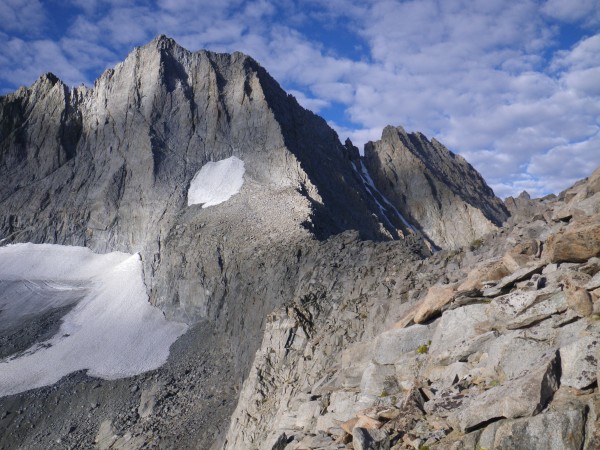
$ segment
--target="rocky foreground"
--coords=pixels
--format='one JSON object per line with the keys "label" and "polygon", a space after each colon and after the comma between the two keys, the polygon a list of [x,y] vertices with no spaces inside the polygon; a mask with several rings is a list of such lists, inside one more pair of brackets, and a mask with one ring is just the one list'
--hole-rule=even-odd
{"label": "rocky foreground", "polygon": [[[600,398],[597,387],[600,340],[600,169],[589,178],[557,196],[531,201],[526,194],[506,202],[514,217],[506,226],[459,251],[443,251],[427,259],[398,267],[377,264],[350,289],[338,286],[328,290],[317,282],[307,294],[270,315],[265,334],[231,423],[226,448],[303,449],[591,449],[600,447]],[[380,283],[369,283],[380,271]]]}

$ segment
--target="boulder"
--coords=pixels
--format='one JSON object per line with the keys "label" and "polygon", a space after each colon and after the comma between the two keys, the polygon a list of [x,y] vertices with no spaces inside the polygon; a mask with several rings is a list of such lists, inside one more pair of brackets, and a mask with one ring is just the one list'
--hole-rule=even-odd
{"label": "boulder", "polygon": [[566,289],[566,296],[568,307],[581,317],[585,317],[590,316],[593,312],[593,305],[591,297],[587,290],[577,287],[570,287]]}
{"label": "boulder", "polygon": [[541,449],[564,450],[579,450],[583,448],[586,434],[585,426],[586,418],[583,408],[557,412],[549,412],[533,417],[507,421],[503,421],[496,429],[493,448],[498,449]]}
{"label": "boulder", "polygon": [[390,440],[388,435],[384,430],[372,429],[371,430],[358,427],[355,427],[352,434],[353,440],[353,446],[354,450],[390,450]]}
{"label": "boulder", "polygon": [[357,421],[358,423],[358,418],[354,417],[340,424],[340,428],[349,434],[352,434],[352,431],[356,425]]}
{"label": "boulder", "polygon": [[509,271],[513,272],[524,267],[526,267],[531,264],[534,259],[532,256],[528,255],[518,254],[514,254],[509,252],[504,255],[502,261]]}
{"label": "boulder", "polygon": [[483,291],[483,295],[487,297],[494,297],[499,295],[510,288],[517,282],[528,279],[535,274],[541,273],[545,265],[543,262],[538,262],[519,269],[508,276],[504,277],[494,286]]}
{"label": "boulder", "polygon": [[99,450],[109,450],[119,437],[116,433],[116,431],[111,421],[107,419],[103,421],[100,425],[98,432],[95,439],[95,443]]}
{"label": "boulder", "polygon": [[470,271],[463,283],[458,286],[457,291],[459,292],[463,292],[483,289],[484,283],[490,281],[496,281],[510,275],[511,271],[507,269],[502,260],[494,260],[478,265]]}
{"label": "boulder", "polygon": [[482,337],[485,338],[479,330],[478,326],[487,320],[486,309],[488,305],[471,305],[460,308],[454,310],[446,311],[441,318],[432,338],[428,353],[432,362],[446,365],[455,362],[465,353],[473,353],[482,341]]}
{"label": "boulder", "polygon": [[[538,293],[512,293],[498,298],[500,299],[520,297],[530,301],[514,311],[514,318],[510,319],[506,324],[506,329],[516,329],[529,327],[556,314],[566,311],[568,305],[565,292],[560,291]],[[504,308],[504,312],[509,313],[508,308]]]}
{"label": "boulder", "polygon": [[553,339],[545,337],[538,339],[527,339],[531,335],[528,329],[507,332],[499,336],[491,342],[484,357],[479,361],[478,365],[481,369],[481,376],[485,377],[489,384],[505,383],[509,380],[517,379],[530,373],[539,368],[539,363],[555,346]]}
{"label": "boulder", "polygon": [[561,384],[579,389],[587,388],[597,380],[597,353],[600,348],[600,336],[596,335],[587,336],[561,348],[560,354],[562,369]]}
{"label": "boulder", "polygon": [[547,241],[544,256],[549,262],[586,262],[593,257],[600,256],[600,223],[578,224],[550,237]]}
{"label": "boulder", "polygon": [[439,315],[442,308],[454,299],[456,286],[454,283],[449,285],[437,285],[430,287],[427,294],[416,310],[413,319],[415,323],[420,324],[433,317]]}
{"label": "boulder", "polygon": [[157,402],[157,398],[166,385],[163,381],[158,383],[154,383],[150,388],[143,389],[140,398],[140,403],[138,409],[138,415],[142,418],[147,418],[153,414],[154,408]]}
{"label": "boulder", "polygon": [[353,428],[357,427],[369,430],[378,429],[382,427],[383,423],[375,419],[365,415],[360,414],[362,415],[358,415],[357,421]]}
{"label": "boulder", "polygon": [[[305,436],[296,447],[298,450],[322,448],[327,448],[333,444],[334,444],[333,440],[330,436],[323,434],[318,434],[314,436]],[[272,450],[276,450],[275,448]]]}
{"label": "boulder", "polygon": [[560,361],[557,352],[544,360],[537,369],[524,376],[493,388],[464,402],[464,406],[448,416],[448,422],[455,428],[459,429],[463,432],[469,431],[483,423],[500,418],[515,418],[534,415],[540,412],[551,399],[559,384]]}

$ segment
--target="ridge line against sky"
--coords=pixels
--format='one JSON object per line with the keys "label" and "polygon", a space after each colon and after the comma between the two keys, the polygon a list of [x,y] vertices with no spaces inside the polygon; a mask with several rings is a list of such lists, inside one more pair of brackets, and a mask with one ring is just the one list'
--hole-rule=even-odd
{"label": "ridge line against sky", "polygon": [[200,1],[166,0],[143,1],[133,0],[3,0],[0,7],[0,94],[4,95],[23,85],[31,85],[42,73],[50,71],[70,85],[91,84],[103,71],[123,60],[133,47],[143,45],[159,34],[167,34],[189,50],[241,51],[255,58],[304,106],[325,117],[343,141],[348,136],[360,149],[367,140],[379,139],[384,125],[401,125],[410,131],[421,131],[464,156],[484,177],[500,198],[527,190],[533,197],[558,192],[591,173],[600,163],[600,2],[596,0],[425,0],[403,1],[379,0],[282,0],[278,1],[208,0]]}

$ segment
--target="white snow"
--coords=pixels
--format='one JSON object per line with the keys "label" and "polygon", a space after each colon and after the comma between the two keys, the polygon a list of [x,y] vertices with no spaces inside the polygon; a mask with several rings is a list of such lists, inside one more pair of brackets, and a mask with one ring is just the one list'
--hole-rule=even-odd
{"label": "white snow", "polygon": [[[46,281],[52,290],[78,289],[83,297],[71,311],[64,316],[59,332],[51,339],[33,346],[21,355],[0,361],[0,396],[10,395],[34,388],[53,384],[67,374],[80,370],[87,370],[88,375],[109,379],[131,376],[157,368],[166,362],[171,344],[188,329],[185,324],[167,321],[161,311],[149,304],[144,283],[141,261],[138,254],[133,255],[117,252],[102,255],[96,254],[85,248],[43,244],[18,244],[0,248],[0,281],[19,280],[36,285]],[[10,299],[16,303],[23,301],[23,297]]]}
{"label": "white snow", "polygon": [[[361,168],[360,172],[352,161],[353,168],[361,177],[371,196],[375,202],[382,215],[388,224],[393,227],[392,223],[387,216],[386,212],[389,207],[406,227],[414,232],[416,232],[415,228],[411,225],[392,203],[377,189],[363,161],[360,161]],[[382,199],[386,206],[383,206],[377,199],[377,195]]]}
{"label": "white snow", "polygon": [[203,208],[216,205],[224,202],[239,192],[243,184],[243,178],[245,171],[244,162],[235,156],[219,161],[206,163],[195,175],[191,182],[188,192],[188,206],[195,204],[202,204]]}

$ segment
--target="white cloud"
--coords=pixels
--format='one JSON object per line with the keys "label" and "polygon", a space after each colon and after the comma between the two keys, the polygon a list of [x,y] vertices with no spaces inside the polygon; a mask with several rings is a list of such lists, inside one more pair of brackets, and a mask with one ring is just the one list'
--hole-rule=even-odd
{"label": "white cloud", "polygon": [[74,85],[88,81],[85,74],[76,66],[70,62],[59,44],[50,40],[41,40],[27,41],[17,38],[12,38],[5,45],[5,52],[0,58],[0,79],[7,80],[17,86],[32,84],[42,73],[51,72],[59,75],[64,82],[70,85]]}
{"label": "white cloud", "polygon": [[30,35],[38,35],[40,32],[39,28],[43,26],[46,19],[43,6],[39,0],[3,0],[0,4],[0,21],[3,30],[21,32]]}
{"label": "white cloud", "polygon": [[295,90],[288,90],[287,92],[295,97],[299,104],[305,108],[317,113],[322,109],[329,106],[331,104],[323,99],[315,98],[310,98],[306,96],[303,92]]}
{"label": "white cloud", "polygon": [[[329,118],[343,140],[348,135],[360,148],[366,140],[378,138],[384,125],[400,125],[436,138],[464,156],[492,183],[506,194],[527,185],[536,192],[546,192],[571,181],[578,169],[580,178],[586,176],[589,166],[600,164],[600,152],[584,151],[568,176],[550,165],[541,173],[535,169],[545,161],[540,155],[562,155],[571,146],[596,139],[600,107],[600,33],[594,33],[595,1],[579,0],[568,2],[549,0],[542,7],[537,0],[510,2],[502,0],[412,0],[400,2],[389,0],[334,0],[280,1],[205,0],[201,1],[158,0],[152,8],[150,3],[113,0],[73,1],[82,13],[54,46],[43,40],[21,41],[20,58],[10,50],[0,51],[0,78],[15,83],[35,79],[42,72],[51,70],[69,81],[87,81],[86,75],[124,58],[125,53],[164,32],[191,50],[242,51],[256,58],[283,86],[290,86],[301,104],[318,112],[333,104],[345,106],[345,118]],[[337,54],[328,43],[311,40],[311,28],[351,32],[367,52],[356,59]],[[570,48],[558,49],[558,29],[564,21],[588,27],[588,36]],[[345,128],[333,123],[349,119],[355,126]],[[48,46],[49,59],[42,52],[43,45]]]}
{"label": "white cloud", "polygon": [[572,22],[583,21],[586,25],[591,26],[600,23],[600,9],[597,0],[571,0],[567,1],[561,0],[549,0],[542,6],[542,11],[549,16],[553,18],[568,22]]}
{"label": "white cloud", "polygon": [[600,65],[600,34],[597,34],[590,37],[585,38],[578,42],[571,50],[564,50],[557,52],[553,59],[551,67],[559,71],[562,69],[578,69],[578,70],[591,68]]}

